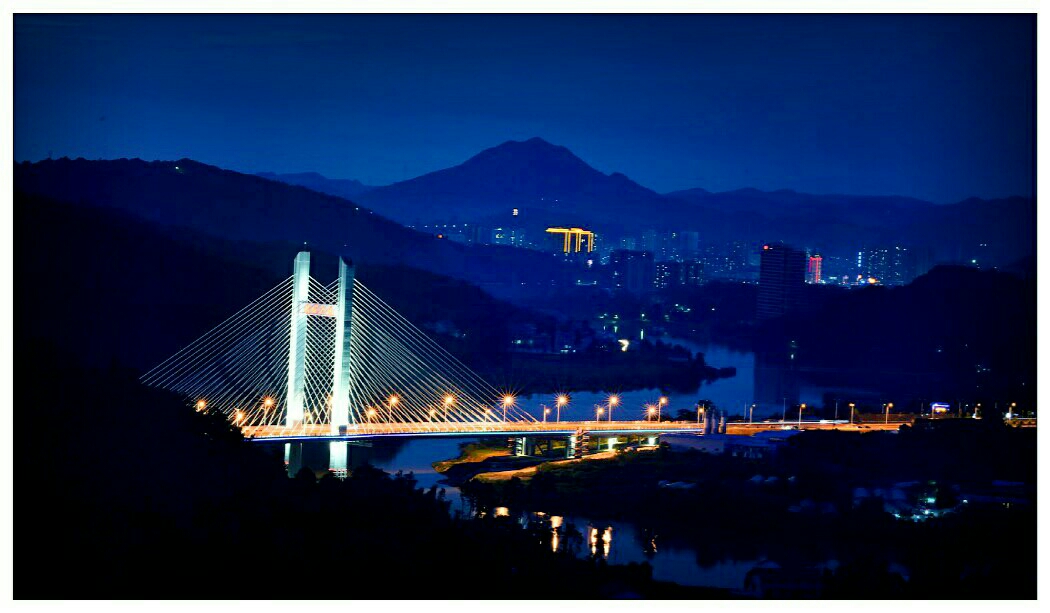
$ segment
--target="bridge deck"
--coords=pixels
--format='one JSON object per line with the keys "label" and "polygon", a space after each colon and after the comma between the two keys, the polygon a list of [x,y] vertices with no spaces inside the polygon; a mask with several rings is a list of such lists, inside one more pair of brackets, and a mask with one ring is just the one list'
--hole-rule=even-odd
{"label": "bridge deck", "polygon": [[[491,435],[524,436],[534,435],[567,436],[581,431],[594,435],[644,434],[701,433],[703,425],[692,422],[610,421],[561,421],[563,422],[470,423],[420,422],[355,424],[346,426],[345,434],[334,432],[330,424],[270,425],[247,427],[242,429],[246,438],[257,440],[320,439],[342,440],[399,436],[452,436]],[[809,430],[897,430],[902,422],[862,424],[855,425],[844,422],[790,422],[729,423],[726,430],[730,434],[752,434],[759,431],[796,429]]]}

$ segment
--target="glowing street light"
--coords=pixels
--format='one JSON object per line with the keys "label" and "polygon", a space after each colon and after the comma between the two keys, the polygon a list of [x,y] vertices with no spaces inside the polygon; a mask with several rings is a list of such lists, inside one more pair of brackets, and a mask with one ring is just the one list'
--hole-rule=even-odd
{"label": "glowing street light", "polygon": [[647,406],[647,419],[651,422],[657,411],[657,407],[651,404]]}
{"label": "glowing street light", "polygon": [[399,403],[399,398],[395,393],[388,398],[388,422],[392,422],[392,409]]}
{"label": "glowing street light", "polygon": [[207,402],[205,399],[201,399],[197,401],[196,406],[196,411],[199,412],[203,411],[206,407],[207,406]]}
{"label": "glowing street light", "polygon": [[608,421],[612,421],[612,416],[613,408],[619,404],[620,400],[617,395],[612,395],[608,398],[607,402],[609,413]]}
{"label": "glowing street light", "polygon": [[436,409],[430,409],[428,414],[429,416],[429,421],[431,421],[432,422],[434,417],[436,413]]}
{"label": "glowing street light", "polygon": [[444,417],[447,422],[448,416],[448,411],[450,407],[454,404],[455,400],[454,396],[450,394],[446,394],[444,398]]}
{"label": "glowing street light", "polygon": [[753,413],[755,406],[754,402],[750,407],[749,416],[749,424],[753,423]]}
{"label": "glowing street light", "polygon": [[543,422],[546,423],[547,419],[547,417],[551,411],[549,407],[543,406]]}
{"label": "glowing street light", "polygon": [[560,422],[560,412],[561,408],[569,403],[569,399],[567,395],[561,394],[556,399],[556,406],[557,408],[556,421]]}
{"label": "glowing street light", "polygon": [[509,407],[514,405],[515,401],[515,396],[508,394],[504,396],[502,401],[503,415],[503,422],[505,423],[507,420],[507,411]]}
{"label": "glowing street light", "polygon": [[850,409],[850,424],[854,424],[854,419],[855,403],[851,402],[848,405]]}
{"label": "glowing street light", "polygon": [[596,407],[596,421],[600,421],[600,418],[604,412],[604,408],[600,407]]}
{"label": "glowing street light", "polygon": [[366,412],[366,416],[371,423],[377,415],[377,411],[375,408],[369,407]]}
{"label": "glowing street light", "polygon": [[245,417],[244,413],[240,410],[234,410],[234,423],[239,425],[243,422]]}
{"label": "glowing street light", "polygon": [[273,407],[275,400],[271,397],[268,396],[263,399],[263,404],[264,408],[268,409],[272,407]]}
{"label": "glowing street light", "polygon": [[888,424],[888,418],[890,410],[893,406],[892,402],[885,404],[885,416],[884,423]]}
{"label": "glowing street light", "polygon": [[806,408],[806,404],[805,403],[801,403],[799,407],[799,412],[798,425],[799,429],[801,429],[802,421],[802,413],[805,408]]}

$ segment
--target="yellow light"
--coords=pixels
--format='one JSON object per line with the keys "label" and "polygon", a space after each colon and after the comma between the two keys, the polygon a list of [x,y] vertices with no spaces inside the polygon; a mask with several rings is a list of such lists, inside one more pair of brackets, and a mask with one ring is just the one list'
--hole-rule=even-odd
{"label": "yellow light", "polygon": [[505,407],[510,406],[514,404],[515,399],[516,398],[512,395],[509,394],[504,396],[502,402]]}
{"label": "yellow light", "polygon": [[804,403],[803,402],[800,406],[800,408],[804,410],[805,409],[807,405]]}
{"label": "yellow light", "polygon": [[451,406],[454,402],[454,398],[451,394],[445,396],[444,401],[445,406]]}
{"label": "yellow light", "polygon": [[429,414],[432,418],[436,413],[436,410],[432,409],[429,410]]}
{"label": "yellow light", "polygon": [[367,416],[370,417],[374,417],[377,413],[376,409],[370,407],[367,411]]}
{"label": "yellow light", "polygon": [[851,408],[853,408],[855,407],[855,403],[850,402],[848,406]]}
{"label": "yellow light", "polygon": [[197,411],[201,411],[206,407],[207,403],[205,399],[201,399],[197,401],[196,406]]}
{"label": "yellow light", "polygon": [[388,400],[390,406],[396,406],[398,403],[399,399],[397,395],[391,395]]}
{"label": "yellow light", "polygon": [[544,410],[544,414],[549,414],[551,410],[549,408],[545,408]]}
{"label": "yellow light", "polygon": [[611,395],[608,400],[608,404],[611,406],[616,406],[618,405],[620,400],[618,396],[614,395]]}
{"label": "yellow light", "polygon": [[603,414],[605,409],[599,408],[597,410],[597,413],[599,416]]}
{"label": "yellow light", "polygon": [[558,407],[563,406],[569,402],[568,396],[564,395],[559,395],[556,400]]}
{"label": "yellow light", "polygon": [[269,408],[273,406],[274,404],[274,399],[270,397],[265,397],[263,401],[263,403],[264,407]]}
{"label": "yellow light", "polygon": [[648,413],[651,415],[655,414],[657,408],[651,405],[648,405],[647,410],[648,408]]}
{"label": "yellow light", "polygon": [[668,398],[666,397],[660,397],[659,402],[659,403],[661,406],[669,404],[668,403]]}

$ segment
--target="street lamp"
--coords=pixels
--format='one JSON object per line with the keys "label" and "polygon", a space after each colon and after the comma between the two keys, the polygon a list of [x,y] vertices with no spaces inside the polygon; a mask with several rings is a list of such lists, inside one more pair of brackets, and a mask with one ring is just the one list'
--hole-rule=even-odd
{"label": "street lamp", "polygon": [[392,411],[393,407],[397,405],[399,401],[399,397],[395,394],[388,397],[388,423],[392,423]]}
{"label": "street lamp", "polygon": [[802,402],[799,406],[798,428],[801,429],[802,421],[802,413],[805,408],[806,408],[806,404]]}
{"label": "street lamp", "polygon": [[556,420],[560,423],[560,411],[562,407],[568,404],[569,400],[567,395],[561,394],[556,399],[556,405],[557,409]]}
{"label": "street lamp", "polygon": [[448,418],[448,410],[453,404],[455,400],[454,396],[448,393],[444,398],[444,417],[447,422]]}
{"label": "street lamp", "polygon": [[660,396],[658,404],[658,413],[657,420],[660,421],[662,420],[662,407],[668,404],[668,398],[665,396]]}
{"label": "street lamp", "polygon": [[702,412],[706,412],[706,406],[702,404],[698,404],[697,417],[697,423],[699,426],[701,418],[701,414]]}
{"label": "street lamp", "polygon": [[196,411],[199,412],[203,411],[206,407],[207,406],[207,402],[205,399],[201,399],[197,401],[196,406]]}
{"label": "street lamp", "polygon": [[503,422],[505,423],[507,420],[507,413],[508,407],[512,406],[515,401],[515,396],[508,394],[503,397],[502,403],[503,413]]}
{"label": "street lamp", "polygon": [[604,408],[597,406],[596,407],[596,421],[600,421],[600,417],[604,412]]}
{"label": "street lamp", "polygon": [[543,422],[546,423],[547,419],[548,414],[549,416],[550,411],[549,407],[543,406]]}
{"label": "street lamp", "polygon": [[650,404],[651,405],[647,405],[647,420],[651,421],[655,415],[657,411],[656,407]]}
{"label": "street lamp", "polygon": [[885,416],[884,423],[888,425],[888,418],[890,410],[893,406],[892,402],[885,404]]}
{"label": "street lamp", "polygon": [[618,405],[620,400],[617,395],[610,395],[607,401],[609,413],[608,421],[612,421],[612,411],[614,407]]}
{"label": "street lamp", "polygon": [[755,403],[750,406],[749,417],[749,424],[753,423],[753,412],[755,407]]}
{"label": "street lamp", "polygon": [[1011,419],[1015,417],[1015,409],[1018,403],[1014,402],[1013,401],[1010,405],[1010,411],[1008,414],[1008,419]]}
{"label": "street lamp", "polygon": [[855,403],[852,402],[848,404],[848,405],[850,409],[850,424],[852,425],[854,422],[854,417]]}
{"label": "street lamp", "polygon": [[374,422],[374,418],[375,418],[377,414],[377,410],[375,408],[369,407],[366,412],[366,415],[369,421],[370,422]]}

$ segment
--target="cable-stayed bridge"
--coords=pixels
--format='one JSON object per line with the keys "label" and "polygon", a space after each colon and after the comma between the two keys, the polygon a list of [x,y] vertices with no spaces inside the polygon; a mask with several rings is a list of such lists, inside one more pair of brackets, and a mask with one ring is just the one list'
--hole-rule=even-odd
{"label": "cable-stayed bridge", "polygon": [[[614,443],[616,434],[654,435],[671,431],[698,431],[700,424],[651,421],[551,421],[538,419],[517,405],[514,396],[491,386],[355,278],[355,269],[349,261],[340,257],[338,277],[327,285],[310,276],[310,253],[301,251],[295,258],[293,274],[142,377],[144,383],[178,392],[198,411],[221,411],[252,440],[293,441],[328,439],[334,443],[386,436],[506,435],[519,437],[522,451],[528,447],[527,435],[568,438],[567,454],[576,454],[589,433],[603,434]],[[333,448],[334,457],[346,454]]]}

